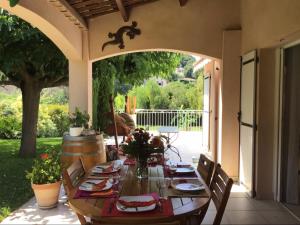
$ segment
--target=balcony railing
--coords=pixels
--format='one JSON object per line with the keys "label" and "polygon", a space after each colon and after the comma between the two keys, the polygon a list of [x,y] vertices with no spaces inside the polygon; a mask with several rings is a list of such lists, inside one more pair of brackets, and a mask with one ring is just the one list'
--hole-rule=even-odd
{"label": "balcony railing", "polygon": [[177,127],[181,131],[202,131],[202,126],[203,110],[165,110],[157,109],[153,110],[145,109],[136,109],[136,123],[138,127],[143,127],[149,130],[157,130],[158,127],[163,126],[173,126]]}

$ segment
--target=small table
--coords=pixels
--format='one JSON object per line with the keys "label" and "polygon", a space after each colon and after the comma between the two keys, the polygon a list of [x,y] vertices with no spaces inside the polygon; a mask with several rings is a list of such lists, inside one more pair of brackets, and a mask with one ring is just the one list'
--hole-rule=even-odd
{"label": "small table", "polygon": [[182,159],[179,152],[178,148],[171,144],[178,138],[179,131],[177,127],[171,126],[162,126],[161,128],[160,126],[158,130],[161,136],[161,134],[166,134],[165,139],[166,137],[166,142],[167,146],[165,150],[165,152],[169,150],[176,154],[179,158],[181,162],[182,160]]}

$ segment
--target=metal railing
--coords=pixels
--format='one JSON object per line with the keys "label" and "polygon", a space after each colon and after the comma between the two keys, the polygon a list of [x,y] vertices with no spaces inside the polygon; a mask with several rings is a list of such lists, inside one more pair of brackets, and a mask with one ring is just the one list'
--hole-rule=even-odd
{"label": "metal railing", "polygon": [[138,127],[143,127],[149,130],[157,130],[157,127],[164,126],[173,126],[178,127],[179,130],[184,131],[200,131],[202,128],[202,124],[203,110],[166,110],[156,109],[152,110],[146,109],[136,109],[136,123]]}

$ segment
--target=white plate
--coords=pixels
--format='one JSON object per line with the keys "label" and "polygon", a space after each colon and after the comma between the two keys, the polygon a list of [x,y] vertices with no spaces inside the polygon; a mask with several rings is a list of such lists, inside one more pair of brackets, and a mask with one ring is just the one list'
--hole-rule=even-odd
{"label": "white plate", "polygon": [[176,190],[183,191],[196,191],[203,190],[206,188],[203,185],[199,186],[201,185],[190,183],[180,183],[182,184],[177,184],[175,187]]}
{"label": "white plate", "polygon": [[187,167],[189,168],[178,168],[176,169],[176,173],[192,173],[196,170],[192,167]]}
{"label": "white plate", "polygon": [[[119,211],[126,212],[142,212],[154,210],[156,206],[156,203],[151,204],[153,205],[143,207],[139,207],[133,208],[135,207],[129,207],[127,208],[122,205],[119,201],[117,201],[116,206]],[[123,196],[118,199],[129,202],[134,201],[145,202],[152,201],[155,199],[151,196]]]}
{"label": "white plate", "polygon": [[[84,182],[79,186],[79,190],[88,191],[93,191],[93,189],[94,184],[99,184],[100,183],[104,180],[88,180]],[[112,183],[107,180],[106,185],[101,191],[104,191],[109,189],[112,188]],[[91,183],[95,183],[93,184]]]}
{"label": "white plate", "polygon": [[120,170],[120,167],[114,167],[111,172],[105,172],[103,171],[111,166],[109,165],[102,165],[104,166],[100,165],[102,166],[98,165],[100,166],[96,166],[92,169],[92,173],[97,173],[108,174],[116,172]]}

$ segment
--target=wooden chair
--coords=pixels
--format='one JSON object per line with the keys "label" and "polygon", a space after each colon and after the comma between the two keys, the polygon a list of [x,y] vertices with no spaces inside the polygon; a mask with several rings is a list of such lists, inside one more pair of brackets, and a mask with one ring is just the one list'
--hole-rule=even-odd
{"label": "wooden chair", "polygon": [[211,183],[210,187],[211,191],[212,199],[215,205],[217,211],[213,224],[216,225],[220,224],[227,204],[230,194],[231,189],[233,184],[233,180],[230,178],[228,176],[221,167],[220,163],[216,167]]}
{"label": "wooden chair", "polygon": [[214,166],[215,165],[214,162],[209,159],[203,154],[201,154],[199,160],[197,169],[199,173],[203,179],[207,186],[210,186],[211,179],[213,174]]}
{"label": "wooden chair", "polygon": [[[85,175],[85,172],[84,167],[81,160],[79,158],[78,160],[72,163],[67,169],[63,169],[63,184],[68,197],[69,198],[71,198],[71,194],[70,194],[76,187],[79,183],[80,179]],[[79,220],[82,225],[86,225],[90,224],[90,223],[86,221],[85,217],[77,212],[73,209],[75,212]]]}

